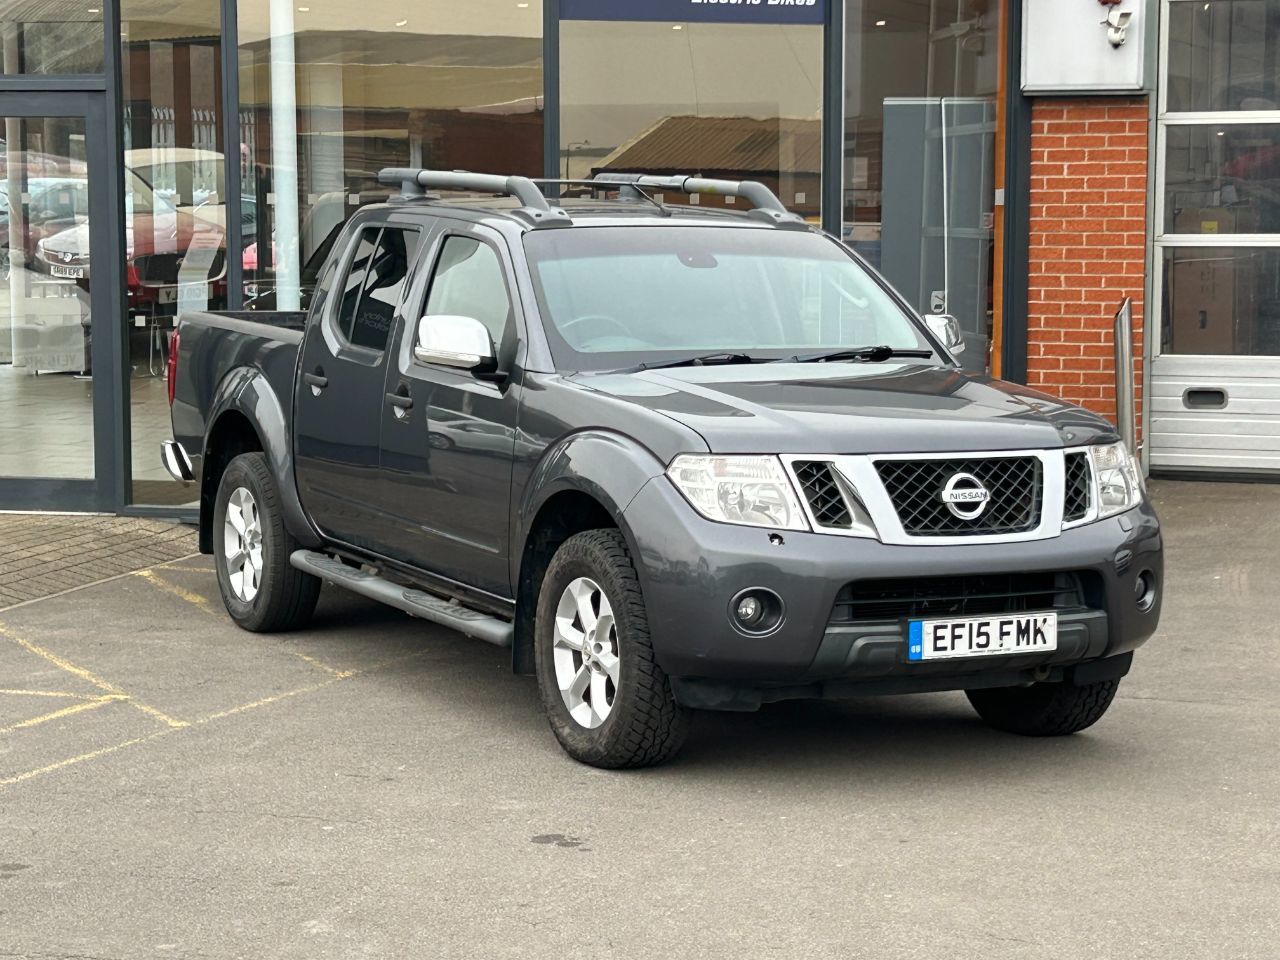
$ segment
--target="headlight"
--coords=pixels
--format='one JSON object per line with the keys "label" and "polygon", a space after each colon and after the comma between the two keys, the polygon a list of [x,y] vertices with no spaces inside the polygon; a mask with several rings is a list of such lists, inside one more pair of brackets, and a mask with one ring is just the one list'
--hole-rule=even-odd
{"label": "headlight", "polygon": [[727,523],[792,530],[809,530],[801,506],[779,460],[771,456],[715,456],[681,455],[673,460],[667,472],[671,480],[697,511],[709,519]]}
{"label": "headlight", "polygon": [[1142,501],[1143,485],[1140,468],[1123,442],[1110,445],[1090,447],[1090,452],[1097,484],[1099,503],[1099,520],[1134,508]]}

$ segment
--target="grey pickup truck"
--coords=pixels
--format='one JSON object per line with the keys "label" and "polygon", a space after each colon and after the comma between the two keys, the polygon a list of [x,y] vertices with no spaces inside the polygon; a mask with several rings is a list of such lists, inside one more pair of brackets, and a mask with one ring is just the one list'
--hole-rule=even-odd
{"label": "grey pickup truck", "polygon": [[[381,178],[400,189],[390,202],[362,209],[343,227],[313,285],[308,314],[185,314],[174,333],[169,385],[174,439],[161,452],[171,474],[200,488],[200,550],[212,554],[228,615],[247,631],[281,631],[305,624],[326,581],[511,651],[514,670],[536,675],[551,730],[571,757],[613,769],[660,763],[679,749],[694,710],[750,711],[775,700],[962,690],[989,725],[1031,737],[1073,734],[1101,718],[1161,614],[1162,534],[1135,460],[1105,419],[1024,387],[966,373],[954,358],[964,342],[952,317],[921,317],[854,253],[794,215],[761,183],[636,175],[557,183],[459,173],[388,169]],[[666,203],[682,194],[733,197],[733,204]]]}

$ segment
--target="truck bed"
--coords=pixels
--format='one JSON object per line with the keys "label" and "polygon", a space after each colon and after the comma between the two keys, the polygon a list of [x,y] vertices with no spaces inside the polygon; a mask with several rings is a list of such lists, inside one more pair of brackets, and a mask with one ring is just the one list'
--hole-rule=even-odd
{"label": "truck bed", "polygon": [[307,313],[286,311],[241,312],[219,311],[195,311],[179,315],[177,329],[179,339],[178,374],[172,413],[174,436],[193,456],[203,449],[209,419],[223,396],[258,374],[266,379],[287,423],[291,423],[294,376]]}

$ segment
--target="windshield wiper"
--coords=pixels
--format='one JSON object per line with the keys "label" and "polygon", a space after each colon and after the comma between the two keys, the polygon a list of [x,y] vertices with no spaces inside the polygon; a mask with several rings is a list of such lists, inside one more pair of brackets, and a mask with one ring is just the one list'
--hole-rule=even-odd
{"label": "windshield wiper", "polygon": [[810,363],[852,361],[877,363],[887,361],[894,358],[931,358],[935,356],[934,351],[923,349],[900,349],[885,345],[877,345],[803,356],[794,356],[782,362]]}
{"label": "windshield wiper", "polygon": [[646,370],[663,369],[692,366],[750,364],[766,362],[747,354],[722,352],[665,362],[653,363],[642,363],[638,365],[637,370]]}

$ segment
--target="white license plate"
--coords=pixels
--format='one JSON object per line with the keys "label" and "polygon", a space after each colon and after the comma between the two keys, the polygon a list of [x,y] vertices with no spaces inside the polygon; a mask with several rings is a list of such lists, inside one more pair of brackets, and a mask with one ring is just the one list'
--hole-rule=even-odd
{"label": "white license plate", "polygon": [[174,304],[178,302],[178,288],[174,287],[162,287],[157,289],[157,302],[161,304]]}
{"label": "white license plate", "polygon": [[909,623],[908,657],[911,662],[1056,651],[1058,646],[1056,613],[1048,612],[989,617],[976,617],[940,620],[914,620]]}
{"label": "white license plate", "polygon": [[71,267],[53,264],[50,264],[50,272],[52,276],[60,278],[77,279],[82,279],[85,275],[85,271],[83,267]]}

